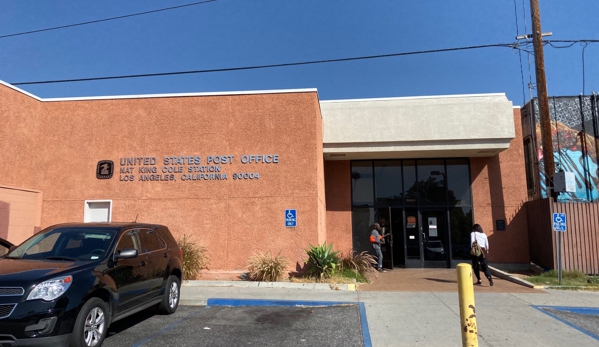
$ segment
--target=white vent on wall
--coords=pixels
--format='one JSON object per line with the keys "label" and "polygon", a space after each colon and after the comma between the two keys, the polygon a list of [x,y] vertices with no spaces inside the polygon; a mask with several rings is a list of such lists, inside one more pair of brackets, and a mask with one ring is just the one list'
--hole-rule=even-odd
{"label": "white vent on wall", "polygon": [[112,206],[112,200],[86,200],[84,208],[84,222],[88,223],[95,222],[111,222]]}

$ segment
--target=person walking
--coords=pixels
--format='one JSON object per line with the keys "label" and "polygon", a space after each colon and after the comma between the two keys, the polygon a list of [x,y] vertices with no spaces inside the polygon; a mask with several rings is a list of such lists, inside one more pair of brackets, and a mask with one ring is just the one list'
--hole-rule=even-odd
{"label": "person walking", "polygon": [[493,280],[490,271],[488,267],[487,256],[489,252],[489,244],[487,236],[484,233],[481,226],[478,224],[474,224],[471,234],[471,248],[475,240],[482,251],[479,256],[471,255],[472,259],[472,265],[477,282],[474,284],[480,285],[481,283],[480,273],[481,269],[489,281],[490,286],[493,286]]}
{"label": "person walking", "polygon": [[383,268],[383,257],[381,249],[381,245],[385,243],[384,239],[388,234],[380,235],[381,228],[379,223],[375,223],[374,228],[371,233],[370,237],[370,241],[372,245],[375,250],[378,262],[377,270],[381,272],[387,272]]}

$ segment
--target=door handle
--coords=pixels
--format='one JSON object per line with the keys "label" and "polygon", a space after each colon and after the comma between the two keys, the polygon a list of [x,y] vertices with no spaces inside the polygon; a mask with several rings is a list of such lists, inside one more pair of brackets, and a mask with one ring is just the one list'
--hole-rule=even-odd
{"label": "door handle", "polygon": [[141,264],[139,264],[143,267],[146,266],[146,261],[141,261]]}

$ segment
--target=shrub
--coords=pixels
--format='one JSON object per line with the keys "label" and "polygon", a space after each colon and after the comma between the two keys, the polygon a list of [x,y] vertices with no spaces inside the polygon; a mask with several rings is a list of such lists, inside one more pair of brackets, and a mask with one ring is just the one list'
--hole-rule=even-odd
{"label": "shrub", "polygon": [[376,259],[366,251],[359,253],[353,250],[351,250],[346,254],[341,257],[341,268],[344,270],[351,270],[355,272],[360,275],[360,277],[367,279],[374,277],[378,274],[374,267],[377,263]]}
{"label": "shrub", "polygon": [[183,280],[192,280],[196,279],[201,269],[207,268],[209,261],[206,248],[198,245],[185,234],[184,234],[182,238],[178,239],[177,242],[183,253]]}
{"label": "shrub", "polygon": [[280,255],[280,251],[274,258],[269,252],[260,252],[253,255],[249,260],[247,265],[249,272],[249,279],[252,281],[267,281],[272,282],[281,280],[289,263],[287,259]]}
{"label": "shrub", "polygon": [[315,246],[310,245],[310,249],[305,251],[309,258],[305,262],[308,266],[308,272],[310,275],[318,277],[320,280],[331,277],[334,273],[339,264],[339,251],[332,251],[332,244],[327,247],[326,242],[323,245]]}

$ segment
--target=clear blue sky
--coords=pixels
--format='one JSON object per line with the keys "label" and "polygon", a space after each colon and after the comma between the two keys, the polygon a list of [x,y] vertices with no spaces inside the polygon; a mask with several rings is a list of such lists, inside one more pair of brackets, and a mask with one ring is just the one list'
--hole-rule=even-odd
{"label": "clear blue sky", "polygon": [[[0,81],[20,82],[238,67],[386,54],[477,45],[515,42],[515,36],[531,29],[529,0],[360,0],[219,0],[214,2],[163,12],[94,24],[0,39]],[[101,81],[20,86],[25,90],[44,98],[109,95],[317,88],[321,100],[360,98],[487,93],[503,92],[517,105],[522,105],[524,100],[518,52],[507,48],[484,49],[268,69]],[[0,36],[191,3],[198,0],[93,1],[39,0],[0,0]],[[599,39],[599,0],[548,1],[540,0],[543,32],[552,31],[552,40]],[[545,48],[549,95],[577,95],[583,92],[582,47],[579,43],[567,49]],[[599,90],[599,42],[586,46],[585,93]],[[529,56],[523,52],[522,59],[525,85],[529,79]],[[530,99],[527,87],[524,98]]]}

